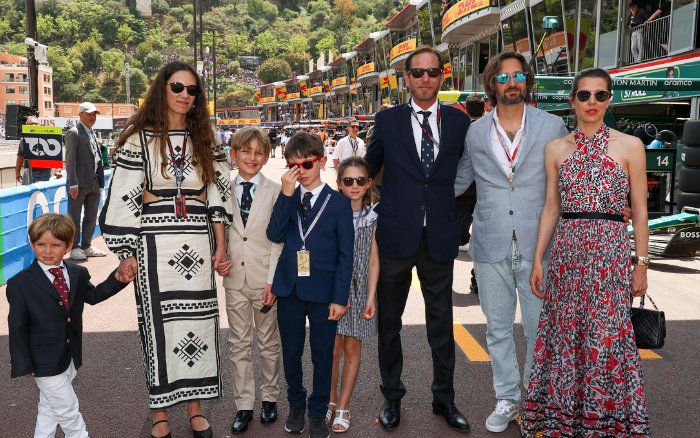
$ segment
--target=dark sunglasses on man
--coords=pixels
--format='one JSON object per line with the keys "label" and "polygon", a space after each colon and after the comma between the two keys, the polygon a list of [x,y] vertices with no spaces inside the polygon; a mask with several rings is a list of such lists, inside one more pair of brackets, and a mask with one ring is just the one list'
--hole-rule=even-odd
{"label": "dark sunglasses on man", "polygon": [[578,90],[575,94],[576,98],[581,102],[587,102],[590,98],[592,94],[597,102],[602,103],[606,101],[611,97],[612,93],[608,91],[604,90],[599,90],[594,93],[590,91],[586,90]]}
{"label": "dark sunglasses on man", "polygon": [[301,162],[288,162],[287,165],[288,168],[291,169],[295,166],[308,170],[312,169],[313,165],[313,163],[322,159],[322,157],[315,157],[315,158]]}
{"label": "dark sunglasses on man", "polygon": [[440,76],[443,72],[442,68],[436,67],[431,68],[411,68],[409,71],[413,78],[418,79],[423,77],[426,72],[430,78],[436,78]]}
{"label": "dark sunglasses on man", "polygon": [[355,182],[356,182],[359,187],[362,187],[366,185],[370,180],[370,178],[366,177],[354,177],[356,178],[348,177],[344,177],[340,179],[344,186],[347,187],[352,187]]}
{"label": "dark sunglasses on man", "polygon": [[350,125],[349,128],[352,129],[360,129],[360,126],[358,125]]}
{"label": "dark sunglasses on man", "polygon": [[189,96],[197,96],[199,93],[199,87],[196,85],[190,85],[186,86],[179,82],[171,82],[169,84],[171,91],[175,94],[179,94],[186,89]]}
{"label": "dark sunglasses on man", "polygon": [[[516,83],[520,83],[524,82],[527,78],[527,72],[523,71],[515,71],[512,76]],[[501,84],[506,84],[510,81],[511,77],[511,73],[500,73],[495,76],[497,82]]]}

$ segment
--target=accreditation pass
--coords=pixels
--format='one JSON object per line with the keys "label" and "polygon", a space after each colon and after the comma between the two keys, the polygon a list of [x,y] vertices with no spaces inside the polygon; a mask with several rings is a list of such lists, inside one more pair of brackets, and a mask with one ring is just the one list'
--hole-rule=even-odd
{"label": "accreditation pass", "polygon": [[321,208],[318,212],[312,223],[311,223],[304,234],[303,230],[301,216],[297,213],[298,222],[297,220],[299,234],[302,241],[302,248],[297,251],[297,265],[298,277],[310,277],[310,259],[311,261],[310,253],[305,246],[305,240],[309,235],[324,211],[330,199],[331,195],[327,195]]}

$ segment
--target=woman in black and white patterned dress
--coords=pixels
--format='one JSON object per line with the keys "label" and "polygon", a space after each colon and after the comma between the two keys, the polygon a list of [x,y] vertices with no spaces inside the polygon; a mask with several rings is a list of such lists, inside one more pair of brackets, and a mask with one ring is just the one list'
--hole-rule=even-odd
{"label": "woman in black and white patterned dress", "polygon": [[219,363],[218,307],[214,271],[227,276],[229,264],[223,232],[231,218],[229,172],[223,148],[216,144],[200,79],[190,65],[173,61],[162,68],[147,92],[144,104],[129,121],[118,140],[114,156],[115,164],[108,195],[100,216],[100,226],[107,245],[121,260],[120,269],[136,271],[135,287],[139,330],[153,423],[151,437],[170,437],[166,408],[187,401],[187,412],[195,438],[213,437],[212,429],[201,413],[200,400],[220,397],[221,390]]}
{"label": "woman in black and white patterned dress", "polygon": [[[327,421],[332,421],[332,429],[336,432],[346,432],[350,425],[349,403],[358,374],[363,340],[377,334],[376,307],[376,289],[379,273],[379,260],[377,246],[374,235],[377,215],[373,210],[373,205],[377,200],[377,193],[373,190],[367,162],[360,157],[352,157],[341,162],[338,171],[338,189],[351,200],[355,232],[353,272],[347,311],[338,323],[334,352],[334,358],[330,400]],[[344,364],[342,372],[340,398],[337,392],[337,385],[340,372],[339,361],[344,354]]]}

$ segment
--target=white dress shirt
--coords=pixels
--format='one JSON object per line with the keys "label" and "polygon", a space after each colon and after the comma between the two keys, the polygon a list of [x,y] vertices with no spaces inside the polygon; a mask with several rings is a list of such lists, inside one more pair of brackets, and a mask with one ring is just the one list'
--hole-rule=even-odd
{"label": "white dress shirt", "polygon": [[[522,150],[522,143],[525,132],[525,118],[526,112],[524,109],[520,128],[512,141],[502,127],[498,118],[497,110],[493,109],[493,119],[496,123],[490,127],[490,137],[491,147],[499,165],[507,176],[512,174],[511,165],[504,150],[503,144],[508,148],[508,153],[512,156],[515,149],[519,144],[520,149],[514,160],[513,165],[516,163]],[[503,146],[499,140],[496,127],[500,133]]]}
{"label": "white dress shirt", "polygon": [[327,184],[323,183],[316,188],[312,190],[307,189],[302,186],[300,186],[300,195],[302,200],[305,193],[310,192],[312,193],[312,196],[310,200],[310,204],[312,208],[314,207],[315,203],[318,199],[321,192],[325,186]]}
{"label": "white dress shirt", "polygon": [[240,185],[244,182],[251,182],[254,184],[250,191],[251,197],[253,200],[255,195],[255,191],[257,187],[260,183],[260,173],[255,174],[250,180],[246,180],[239,175],[235,179],[235,188],[234,186],[238,207],[241,203],[242,196],[244,189],[243,185]]}
{"label": "white dress shirt", "polygon": [[57,267],[61,267],[63,272],[66,283],[70,292],[70,279],[65,265],[62,260],[59,266],[53,265],[49,265],[45,264],[38,260],[37,261],[38,265],[39,265],[46,275],[51,283],[53,284],[55,276],[48,270]]}
{"label": "white dress shirt", "polygon": [[[333,159],[337,159],[341,162],[346,159],[355,156],[364,157],[366,151],[365,142],[361,138],[357,137],[353,139],[349,135],[340,139],[336,145],[334,152]],[[353,143],[355,143],[355,149],[353,149]]]}
{"label": "white dress shirt", "polygon": [[[412,114],[411,117],[411,125],[419,159],[421,156],[421,147],[423,132],[421,125],[423,119],[423,115],[418,113],[420,111],[424,111],[411,99],[411,106],[415,112],[417,117]],[[437,119],[438,101],[437,101],[426,110],[431,112],[428,118],[428,122],[432,131],[431,133],[435,141],[434,144],[434,159],[436,159],[439,152],[440,132]]]}

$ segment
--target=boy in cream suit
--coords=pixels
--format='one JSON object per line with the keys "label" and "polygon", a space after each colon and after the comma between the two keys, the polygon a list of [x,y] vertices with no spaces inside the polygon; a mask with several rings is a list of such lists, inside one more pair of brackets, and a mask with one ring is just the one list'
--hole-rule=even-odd
{"label": "boy in cream suit", "polygon": [[262,407],[260,415],[261,423],[268,424],[277,420],[276,402],[279,392],[280,359],[281,353],[277,320],[277,308],[271,286],[282,245],[273,243],[267,238],[266,233],[272,210],[280,192],[280,185],[270,181],[259,172],[270,156],[270,143],[267,135],[257,127],[246,127],[236,132],[231,139],[231,158],[236,162],[239,172],[232,184],[232,190],[235,194],[234,220],[229,230],[228,249],[232,266],[229,276],[225,277],[226,307],[229,326],[229,343],[231,354],[234,399],[238,410],[231,426],[232,433],[244,433],[252,419],[255,400],[255,385],[251,358],[254,333],[260,350]]}

